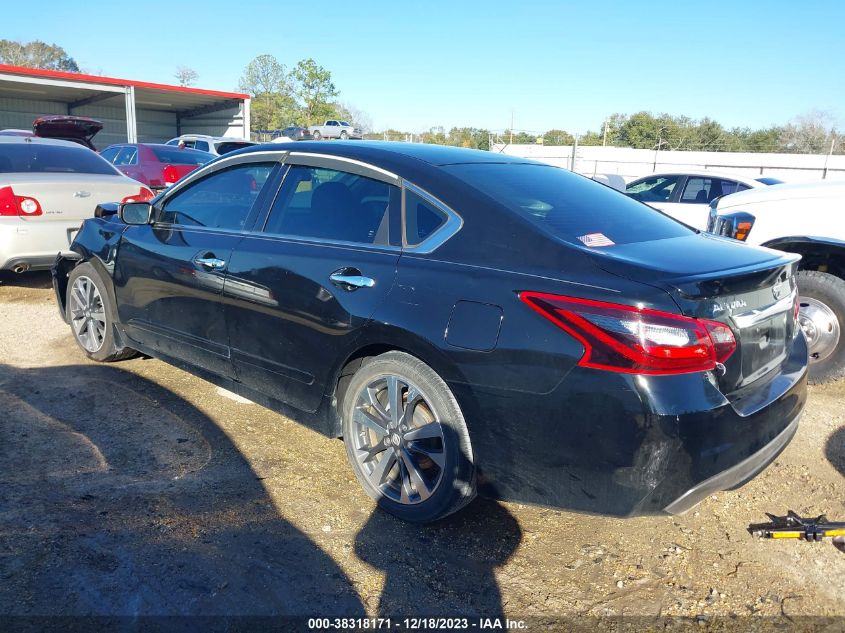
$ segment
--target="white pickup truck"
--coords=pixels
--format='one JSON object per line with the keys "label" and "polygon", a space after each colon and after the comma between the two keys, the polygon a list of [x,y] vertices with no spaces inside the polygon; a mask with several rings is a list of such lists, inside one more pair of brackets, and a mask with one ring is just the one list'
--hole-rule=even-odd
{"label": "white pickup truck", "polygon": [[339,139],[343,140],[352,139],[359,139],[363,138],[362,133],[347,122],[339,120],[326,120],[324,124],[319,126],[309,126],[308,130],[311,132],[313,139],[318,140],[323,138],[330,139]]}
{"label": "white pickup truck", "polygon": [[810,356],[810,380],[816,384],[845,376],[845,255],[845,182],[822,182],[781,184],[739,192],[716,199],[711,203],[707,230],[712,233],[779,250],[800,254],[802,259],[799,265],[798,282],[800,308],[799,321],[808,340]]}

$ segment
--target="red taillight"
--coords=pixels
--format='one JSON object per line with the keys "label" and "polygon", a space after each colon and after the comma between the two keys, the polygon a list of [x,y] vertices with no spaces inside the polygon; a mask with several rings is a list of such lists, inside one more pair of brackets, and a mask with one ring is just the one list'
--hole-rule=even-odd
{"label": "red taillight", "polygon": [[163,178],[166,184],[170,185],[176,182],[181,178],[176,167],[172,165],[166,165],[163,170]]}
{"label": "red taillight", "polygon": [[121,200],[121,203],[136,202],[145,202],[150,200],[154,198],[155,194],[151,190],[147,188],[142,186],[138,194],[133,195],[125,197]]}
{"label": "red taillight", "polygon": [[11,186],[0,188],[0,216],[19,216],[23,217],[38,216],[42,215],[42,209],[38,200],[30,196],[16,196]]}
{"label": "red taillight", "polygon": [[582,366],[627,373],[650,374],[674,374],[713,370],[717,362],[723,363],[736,350],[736,341],[730,328],[719,322],[691,318],[655,310],[604,302],[533,292],[522,292],[519,296],[521,300],[581,342],[586,349],[578,364]]}

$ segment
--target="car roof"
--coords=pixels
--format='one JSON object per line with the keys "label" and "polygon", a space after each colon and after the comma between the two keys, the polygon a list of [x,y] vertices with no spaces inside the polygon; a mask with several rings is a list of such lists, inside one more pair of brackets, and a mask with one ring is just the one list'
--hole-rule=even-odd
{"label": "car roof", "polygon": [[28,144],[47,145],[80,148],[88,149],[79,143],[59,139],[39,137],[37,136],[23,137],[25,136],[0,135],[0,143],[15,144]]}
{"label": "car roof", "polygon": [[730,194],[719,199],[718,208],[723,209],[743,204],[781,200],[822,198],[831,198],[842,197],[845,201],[845,181],[810,181],[799,183],[777,184]]}
{"label": "car roof", "polygon": [[187,139],[208,140],[219,142],[236,142],[255,143],[246,139],[234,137],[224,137],[199,134],[184,134],[169,140]]}
{"label": "car roof", "polygon": [[672,176],[704,177],[705,178],[719,178],[735,180],[753,187],[765,186],[752,175],[734,173],[727,171],[710,170],[680,169],[679,170],[658,172],[640,177],[636,178],[629,183],[629,185],[648,178]]}
{"label": "car roof", "polygon": [[287,151],[303,152],[354,159],[378,165],[384,162],[412,164],[422,162],[434,166],[479,163],[501,163],[546,165],[533,160],[486,151],[431,144],[377,141],[350,141],[336,142],[314,141],[300,141],[293,143],[272,143],[260,144],[239,150],[231,155],[263,151]]}

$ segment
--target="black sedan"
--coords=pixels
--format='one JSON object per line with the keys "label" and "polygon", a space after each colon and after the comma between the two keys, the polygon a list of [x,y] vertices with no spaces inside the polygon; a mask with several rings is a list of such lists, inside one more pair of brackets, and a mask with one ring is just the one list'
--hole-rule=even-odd
{"label": "black sedan", "polygon": [[58,257],[53,274],[59,305],[82,350],[93,360],[111,361],[142,353],[163,359],[345,441],[350,464],[365,491],[386,510],[409,521],[430,522],[463,507],[479,491],[505,498],[613,515],[685,511],[709,493],[742,484],[771,462],[793,437],[806,397],[807,345],[797,322],[796,256],[699,233],[614,190],[555,167],[486,152],[413,144],[301,142],[250,147],[203,166],[151,202],[99,207],[96,218],[87,220],[72,246],[77,257]]}

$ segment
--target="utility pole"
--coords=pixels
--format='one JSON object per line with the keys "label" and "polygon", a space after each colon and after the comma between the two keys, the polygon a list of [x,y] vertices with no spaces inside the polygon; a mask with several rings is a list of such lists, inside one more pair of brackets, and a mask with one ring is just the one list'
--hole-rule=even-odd
{"label": "utility pole", "polygon": [[832,154],[833,154],[836,140],[836,136],[833,134],[831,141],[831,145],[829,153],[825,159],[824,167],[822,179],[826,179],[827,174],[828,170],[828,161]]}
{"label": "utility pole", "polygon": [[513,144],[513,136],[514,116],[514,110],[512,107],[511,114],[510,135],[510,144]]}
{"label": "utility pole", "polygon": [[570,171],[574,172],[576,164],[576,157],[578,146],[578,141],[579,137],[578,134],[574,134],[574,140],[573,151],[571,159]]}
{"label": "utility pole", "polygon": [[608,119],[605,119],[604,125],[603,142],[603,147],[607,146],[606,145],[608,126]]}

